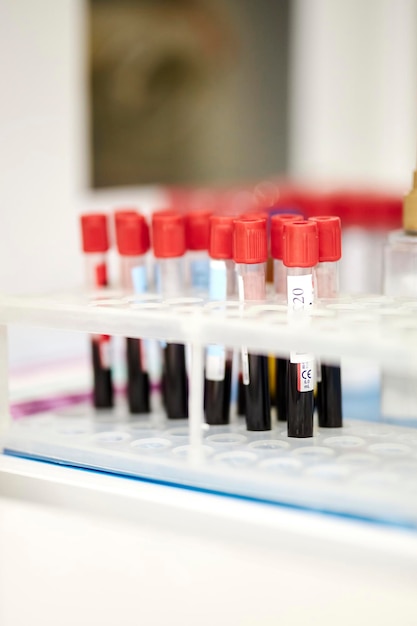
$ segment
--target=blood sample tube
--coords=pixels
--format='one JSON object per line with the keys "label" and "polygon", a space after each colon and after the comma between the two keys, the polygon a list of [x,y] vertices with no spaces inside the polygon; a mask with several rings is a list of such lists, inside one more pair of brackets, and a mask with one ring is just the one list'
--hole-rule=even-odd
{"label": "blood sample tube", "polygon": [[[316,223],[301,220],[297,222],[287,222],[284,226],[284,238],[283,261],[288,270],[287,280],[288,310],[295,315],[304,315],[312,305],[314,300],[314,285],[313,270],[318,261],[318,235]],[[308,353],[290,352],[288,395],[288,436],[300,438],[313,436],[314,390],[315,364],[313,355]]]}
{"label": "blood sample tube", "polygon": [[[116,242],[120,257],[120,282],[123,289],[138,294],[146,293],[148,289],[148,283],[146,261],[146,253],[150,248],[149,230],[147,222],[143,216],[130,211],[116,214]],[[147,364],[145,342],[136,338],[126,338],[127,379],[127,396],[130,413],[134,414],[149,413],[150,409],[150,389],[149,376],[147,370]]]}
{"label": "blood sample tube", "polygon": [[[319,298],[334,298],[339,292],[338,280],[338,262],[341,257],[341,225],[339,217],[331,216],[318,216],[310,219],[317,223],[319,244],[319,262],[316,268],[316,290]],[[342,427],[343,423],[342,414],[342,404],[341,371],[340,366],[334,365],[321,364],[317,369],[318,376],[317,387],[317,397],[316,401],[318,413],[319,427],[335,428]]]}
{"label": "blood sample tube", "polygon": [[187,282],[195,292],[207,294],[209,286],[209,258],[208,254],[210,230],[210,221],[211,211],[199,210],[194,210],[185,214],[185,229],[187,253],[186,255],[187,267]]}
{"label": "blood sample tube", "polygon": [[[283,235],[284,223],[298,221],[302,219],[299,215],[287,213],[282,213],[271,216],[270,237],[271,244],[270,249],[273,260],[273,271],[275,291],[278,297],[286,298],[287,292],[287,269],[283,262]],[[275,401],[277,412],[277,420],[286,422],[288,409],[287,405],[288,397],[288,358],[277,357],[275,361]]]}
{"label": "blood sample tube", "polygon": [[[268,255],[267,228],[266,220],[262,218],[240,218],[234,222],[233,256],[237,264],[239,298],[241,302],[254,301],[263,301],[265,297],[265,283],[266,263]],[[270,399],[268,373],[268,360],[266,356],[248,354],[247,349],[242,347],[242,364],[243,382],[245,386],[245,412],[247,429],[253,431],[271,430]]]}
{"label": "blood sample tube", "polygon": [[[235,272],[235,265],[233,259],[233,216],[225,216],[218,215],[210,217],[210,229],[209,252],[210,259],[209,286],[209,300],[214,301],[223,301],[234,294]],[[206,352],[205,383],[205,410],[206,422],[212,425],[225,424],[229,423],[232,373],[232,351],[228,350],[223,346],[215,345],[209,345]]]}
{"label": "blood sample tube", "polygon": [[[184,281],[183,268],[183,257],[186,251],[185,238],[185,221],[182,215],[172,210],[155,212],[152,217],[152,235],[154,256],[158,260],[157,279],[158,290],[165,297],[174,297],[182,294]],[[162,394],[165,408],[169,419],[180,419],[188,417],[188,387],[185,356],[185,346],[181,344],[171,343],[163,345]]]}
{"label": "blood sample tube", "polygon": [[[107,252],[109,248],[107,218],[106,214],[83,214],[81,218],[82,250],[85,254],[86,284],[88,288],[92,290],[108,286],[107,271]],[[98,409],[107,409],[113,407],[113,390],[111,366],[111,338],[107,335],[91,335],[91,350],[93,370],[93,404]]]}

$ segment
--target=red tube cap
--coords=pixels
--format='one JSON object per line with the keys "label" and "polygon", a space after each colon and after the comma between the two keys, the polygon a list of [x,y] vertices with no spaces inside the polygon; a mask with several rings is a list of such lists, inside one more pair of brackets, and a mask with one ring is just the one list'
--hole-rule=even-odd
{"label": "red tube cap", "polygon": [[109,248],[109,243],[107,225],[107,215],[103,214],[96,213],[81,215],[82,248],[85,253],[95,253],[106,252]]}
{"label": "red tube cap", "polygon": [[302,268],[313,267],[318,263],[318,233],[317,224],[312,221],[301,220],[294,222],[286,222],[284,226],[284,235],[283,262],[286,267],[300,267]]}
{"label": "red tube cap", "polygon": [[288,222],[300,221],[303,218],[299,215],[288,213],[278,214],[272,215],[271,220],[270,236],[271,238],[271,255],[274,259],[281,260],[283,259],[283,238],[284,224]]}
{"label": "red tube cap", "polygon": [[149,249],[150,245],[149,228],[144,216],[137,213],[131,213],[125,212],[117,214],[116,221],[116,242],[119,253],[124,256],[139,256],[145,254]]}
{"label": "red tube cap", "polygon": [[245,218],[243,217],[234,221],[233,256],[235,262],[240,263],[252,264],[266,262],[268,257],[267,234],[267,223],[265,218]]}
{"label": "red tube cap", "polygon": [[185,224],[184,217],[176,211],[171,210],[155,212],[152,217],[152,230],[153,250],[156,258],[171,258],[183,256],[186,250],[185,237]]}
{"label": "red tube cap", "polygon": [[210,221],[211,211],[196,210],[188,212],[185,216],[186,245],[188,250],[208,250],[209,246],[210,230]]}
{"label": "red tube cap", "polygon": [[317,223],[319,244],[319,262],[331,262],[338,261],[341,257],[341,221],[339,217],[333,216],[318,216],[310,219]]}
{"label": "red tube cap", "polygon": [[214,259],[233,259],[233,232],[235,219],[233,216],[217,215],[213,215],[210,219],[210,229],[209,252],[210,257]]}
{"label": "red tube cap", "polygon": [[123,209],[118,209],[114,211],[114,219],[116,230],[117,228],[118,221],[127,215],[137,215],[138,213],[137,209],[131,208],[121,208]]}

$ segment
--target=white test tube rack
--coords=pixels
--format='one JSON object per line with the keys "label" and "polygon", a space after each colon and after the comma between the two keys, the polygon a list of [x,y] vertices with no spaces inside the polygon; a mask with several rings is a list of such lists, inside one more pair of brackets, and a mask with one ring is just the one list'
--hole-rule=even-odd
{"label": "white test tube rack", "polygon": [[[0,423],[3,448],[6,452],[143,478],[268,501],[417,526],[417,499],[410,496],[417,490],[417,445],[417,430],[400,426],[347,420],[342,429],[316,431],[313,439],[297,440],[287,438],[285,423],[280,423],[267,433],[248,433],[243,424],[235,423],[222,427],[207,427],[204,423],[203,397],[205,345],[218,344],[237,349],[244,343],[251,352],[287,356],[291,350],[310,351],[329,363],[337,363],[344,357],[362,359],[380,366],[385,371],[405,372],[417,375],[417,354],[414,348],[417,336],[416,303],[413,299],[398,299],[381,296],[344,296],[315,305],[309,317],[300,320],[288,319],[286,306],[271,299],[261,304],[251,303],[243,307],[236,301],[221,303],[204,303],[201,299],[187,297],[164,300],[157,296],[129,296],[110,290],[95,293],[75,292],[32,297],[2,296],[0,300]],[[12,422],[9,413],[7,387],[7,327],[12,324],[151,339],[188,344],[192,355],[189,377],[189,422],[166,419],[160,416],[113,418],[86,408],[64,415],[42,415]]]}

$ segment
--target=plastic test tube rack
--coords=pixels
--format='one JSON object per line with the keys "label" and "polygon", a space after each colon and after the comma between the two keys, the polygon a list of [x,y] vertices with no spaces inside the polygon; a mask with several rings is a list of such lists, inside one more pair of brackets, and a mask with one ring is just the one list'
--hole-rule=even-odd
{"label": "plastic test tube rack", "polygon": [[[321,429],[310,439],[288,439],[285,424],[280,423],[268,432],[247,432],[243,424],[234,419],[230,425],[209,427],[204,424],[203,400],[204,352],[206,344],[216,344],[238,349],[243,343],[251,352],[285,356],[292,350],[309,350],[331,364],[347,356],[371,361],[388,371],[417,373],[415,300],[376,296],[344,297],[316,304],[310,317],[299,322],[288,320],[286,305],[270,299],[261,304],[254,302],[244,307],[236,301],[209,303],[190,297],[162,300],[157,296],[128,296],[114,291],[104,290],[96,293],[74,292],[35,297],[0,297],[0,371],[3,387],[0,391],[2,448],[9,453],[203,489],[252,498],[414,526],[417,520],[417,430],[400,426],[346,420],[343,429]],[[57,329],[156,339],[191,345],[192,363],[190,374],[189,421],[167,420],[159,410],[148,416],[129,416],[121,405],[112,411],[96,412],[85,404],[59,414],[51,413],[11,422],[7,402],[7,324],[48,327]]]}

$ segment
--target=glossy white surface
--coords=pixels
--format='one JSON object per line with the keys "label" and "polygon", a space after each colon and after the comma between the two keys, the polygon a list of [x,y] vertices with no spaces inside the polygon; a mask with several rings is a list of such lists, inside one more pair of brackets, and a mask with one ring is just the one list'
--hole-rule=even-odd
{"label": "glossy white surface", "polygon": [[19,626],[30,623],[49,625],[98,624],[214,624],[333,624],[372,623],[389,626],[393,623],[414,624],[417,618],[415,591],[417,560],[417,536],[408,532],[232,500],[0,456],[0,617],[2,626]]}

